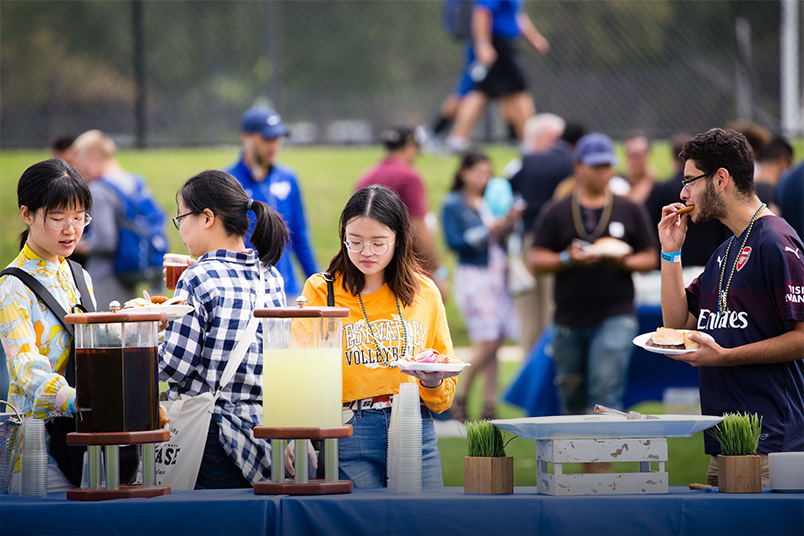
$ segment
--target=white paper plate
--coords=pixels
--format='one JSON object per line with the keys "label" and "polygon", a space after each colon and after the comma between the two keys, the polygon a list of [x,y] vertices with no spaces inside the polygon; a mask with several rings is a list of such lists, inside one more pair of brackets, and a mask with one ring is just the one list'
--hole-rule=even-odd
{"label": "white paper plate", "polygon": [[184,316],[193,310],[192,306],[185,304],[175,304],[173,305],[155,305],[131,308],[125,310],[130,312],[165,313],[169,320],[174,320]]}
{"label": "white paper plate", "polygon": [[[655,332],[648,333],[642,334],[634,338],[632,342],[636,345],[650,352],[666,355],[678,355],[697,351],[697,349],[693,349],[689,350],[685,349],[672,349],[652,347],[647,345],[648,341]],[[698,332],[704,337],[714,340],[708,333]],[[676,330],[685,333],[695,330]]]}
{"label": "white paper plate", "polygon": [[622,416],[601,414],[592,415],[572,415],[493,420],[495,426],[515,434],[525,439],[644,437],[688,437],[699,431],[712,427],[722,421],[722,417],[698,415],[656,415],[657,419],[629,420]]}
{"label": "white paper plate", "polygon": [[464,367],[471,366],[471,363],[425,363],[406,361],[399,361],[397,364],[400,370],[418,371],[437,372],[457,372],[463,370]]}

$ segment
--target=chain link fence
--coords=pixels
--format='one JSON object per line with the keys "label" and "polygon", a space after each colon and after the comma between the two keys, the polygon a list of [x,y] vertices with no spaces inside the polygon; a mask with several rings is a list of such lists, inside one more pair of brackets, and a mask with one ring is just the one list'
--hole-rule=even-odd
{"label": "chain link fence", "polygon": [[[226,1],[39,1],[3,0],[0,4],[0,147],[45,147],[57,136],[99,128],[113,135],[120,144],[145,147],[211,145],[237,142],[241,113],[256,102],[272,104],[292,127],[292,143],[341,144],[372,143],[381,127],[395,122],[429,123],[456,82],[462,63],[461,44],[451,39],[442,28],[442,2],[436,0]],[[780,131],[780,60],[781,2],[773,0],[714,0],[693,2],[677,0],[540,0],[525,2],[526,11],[552,44],[548,56],[538,56],[523,40],[522,55],[538,111],[548,111],[619,138],[638,128],[657,138],[679,131],[696,132],[737,118],[754,119],[772,130]],[[506,135],[493,108],[474,134],[486,141],[500,141]]]}

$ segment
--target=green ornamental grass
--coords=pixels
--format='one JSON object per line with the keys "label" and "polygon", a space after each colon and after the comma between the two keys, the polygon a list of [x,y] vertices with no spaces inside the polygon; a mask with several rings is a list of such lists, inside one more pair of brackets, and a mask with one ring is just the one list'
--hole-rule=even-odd
{"label": "green ornamental grass", "polygon": [[713,428],[707,431],[719,441],[723,455],[749,455],[756,454],[762,426],[762,418],[755,414],[744,413],[728,413],[724,415],[723,421]]}
{"label": "green ornamental grass", "polygon": [[504,442],[501,430],[487,420],[466,421],[466,436],[467,456],[472,457],[505,457],[505,447],[515,436]]}

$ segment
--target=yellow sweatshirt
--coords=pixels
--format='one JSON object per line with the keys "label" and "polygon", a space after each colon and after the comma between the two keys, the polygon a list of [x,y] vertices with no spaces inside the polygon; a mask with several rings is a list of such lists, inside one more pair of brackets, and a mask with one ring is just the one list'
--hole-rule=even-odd
{"label": "yellow sweatshirt", "polygon": [[[415,377],[402,373],[395,367],[388,367],[378,355],[377,349],[366,325],[358,298],[343,288],[340,275],[334,282],[335,306],[349,308],[350,316],[343,319],[343,402],[399,393],[399,384],[419,382]],[[436,349],[440,354],[454,355],[444,306],[439,291],[430,278],[419,275],[420,289],[411,307],[404,307],[400,301],[402,316],[407,332],[407,347],[404,355],[413,355],[425,349]],[[404,335],[394,295],[385,284],[377,292],[361,295],[369,323],[382,348],[390,349],[392,365],[399,357],[404,346]],[[433,412],[440,413],[449,408],[454,397],[457,380],[453,377],[445,379],[438,387],[430,389],[419,384],[420,397]],[[327,286],[322,274],[315,274],[307,280],[303,292],[310,306],[327,306]]]}

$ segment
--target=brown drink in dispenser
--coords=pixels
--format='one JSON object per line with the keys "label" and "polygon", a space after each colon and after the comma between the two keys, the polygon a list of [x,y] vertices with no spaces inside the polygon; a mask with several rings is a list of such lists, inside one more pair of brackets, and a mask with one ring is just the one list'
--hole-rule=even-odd
{"label": "brown drink in dispenser", "polygon": [[87,433],[133,432],[159,429],[158,410],[158,358],[156,342],[156,322],[165,315],[150,313],[87,313],[67,316],[90,321],[85,323],[76,323],[76,390],[77,406],[79,413],[77,431]]}

